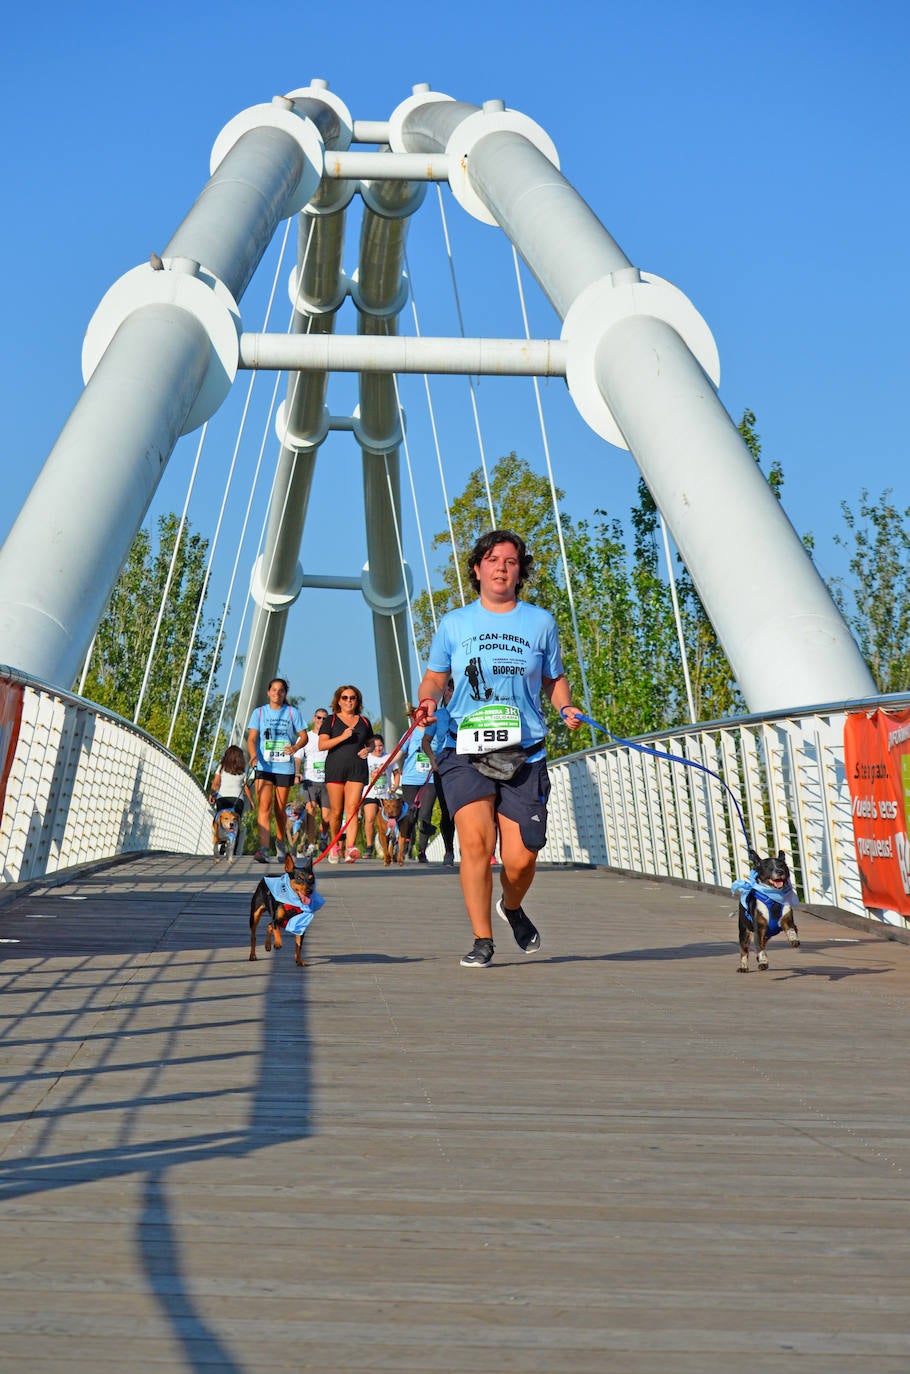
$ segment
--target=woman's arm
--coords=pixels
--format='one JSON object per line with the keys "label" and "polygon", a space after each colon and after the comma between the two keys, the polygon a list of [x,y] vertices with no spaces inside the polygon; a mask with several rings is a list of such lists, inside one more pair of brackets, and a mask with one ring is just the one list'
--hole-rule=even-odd
{"label": "woman's arm", "polygon": [[581,712],[571,703],[571,693],[566,676],[562,674],[555,679],[543,677],[542,682],[543,690],[554,709],[562,716],[567,728],[574,730],[580,728],[583,723],[580,718]]}

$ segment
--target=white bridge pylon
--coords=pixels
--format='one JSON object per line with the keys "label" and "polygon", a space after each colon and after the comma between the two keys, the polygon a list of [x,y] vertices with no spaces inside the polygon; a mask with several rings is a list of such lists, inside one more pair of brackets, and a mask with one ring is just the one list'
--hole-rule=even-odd
{"label": "white bridge pylon", "polygon": [[[868,697],[876,687],[837,608],[717,395],[719,363],[710,330],[687,298],[671,284],[634,266],[559,169],[556,148],[538,123],[494,100],[478,108],[420,86],[384,121],[357,121],[322,81],[238,114],[214,142],[210,179],[160,255],[116,281],[93,316],[82,353],[86,385],[0,552],[0,660],[61,689],[72,685],[177,439],[203,424],[223,402],[239,368],[275,367],[291,374],[278,422],[280,447],[265,542],[252,582],[255,605],[236,720],[244,723],[279,661],[288,612],[305,584],[360,588],[373,613],[381,709],[387,738],[403,727],[402,668],[409,660],[405,613],[409,591],[397,541],[400,519],[398,452],[402,439],[394,375],[408,371],[563,376],[581,416],[604,439],[630,450],[681,553],[753,713]],[[408,298],[404,253],[408,223],[432,181],[445,181],[466,212],[505,231],[563,321],[560,340],[410,338],[397,334],[397,319]],[[317,451],[332,429],[350,429],[362,449],[368,560],[360,575],[304,576],[300,553]],[[239,302],[280,221],[297,214],[298,260],[292,286],[295,309],[290,336],[243,333]],[[353,416],[333,416],[325,404],[332,371],[359,372],[359,403]],[[346,208],[357,193],[363,201],[358,270],[348,279],[342,268]],[[335,335],[336,316],[348,296],[357,308],[358,336]]]}

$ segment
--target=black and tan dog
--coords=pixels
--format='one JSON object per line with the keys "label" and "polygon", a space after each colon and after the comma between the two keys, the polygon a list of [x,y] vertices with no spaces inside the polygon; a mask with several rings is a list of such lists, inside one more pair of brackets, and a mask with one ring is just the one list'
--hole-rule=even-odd
{"label": "black and tan dog", "polygon": [[748,880],[740,880],[733,884],[733,892],[739,896],[739,935],[740,957],[739,972],[748,974],[750,945],[754,939],[759,971],[766,971],[769,966],[766,950],[767,940],[783,931],[792,947],[798,948],[800,944],[794,913],[798,900],[792,886],[790,870],[781,851],[775,856],[762,858],[750,848],[749,857],[753,867]]}
{"label": "black and tan dog", "polygon": [[[278,950],[282,944],[281,931],[290,919],[308,906],[317,907],[312,859],[295,859],[289,854],[284,861],[284,875],[266,876],[259,881],[251,900],[249,921],[251,936],[249,960],[256,961],[256,933],[258,924],[263,914],[267,914],[268,922],[265,940],[265,951],[270,952],[273,943]],[[295,963],[301,967],[305,966],[301,953],[304,932],[295,933]],[[320,897],[317,905],[323,905]]]}
{"label": "black and tan dog", "polygon": [[391,797],[382,801],[381,806],[384,823],[377,824],[376,829],[383,854],[384,866],[391,866],[393,857],[397,858],[398,866],[404,866],[405,854],[409,836],[402,832],[401,821],[409,811],[409,804],[400,797]]}

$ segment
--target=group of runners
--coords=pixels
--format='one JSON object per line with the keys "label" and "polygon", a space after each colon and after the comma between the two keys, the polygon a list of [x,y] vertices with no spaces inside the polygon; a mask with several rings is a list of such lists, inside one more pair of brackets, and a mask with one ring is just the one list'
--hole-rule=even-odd
{"label": "group of runners", "polygon": [[583,724],[565,676],[555,621],[548,611],[518,598],[534,563],[521,537],[509,530],[492,530],[478,539],[467,560],[469,578],[478,599],[443,616],[432,641],[406,754],[389,765],[385,743],[362,713],[362,696],[354,685],[338,687],[329,709],[315,711],[309,731],[299,709],[287,703],[288,682],[277,677],[268,685],[268,703],[252,713],[247,732],[248,757],[255,772],[259,845],[254,858],[268,861],[271,815],[276,817],[279,857],[286,851],[288,798],[296,781],[302,789],[301,840],[308,847],[320,845],[319,820],[327,818],[328,862],[350,859],[354,841],[344,837],[362,811],[367,844],[374,843],[384,797],[399,788],[413,818],[418,858],[426,858],[434,800],[439,799],[446,863],[454,866],[454,837],[457,833],[461,889],[475,940],[460,964],[485,968],[493,960],[493,855],[498,849],[501,890],[494,910],[509,926],[519,948],[530,955],[541,947],[540,933],[523,908],[545,840],[549,790],[545,746],[547,730],[541,698],[546,697],[571,731]]}

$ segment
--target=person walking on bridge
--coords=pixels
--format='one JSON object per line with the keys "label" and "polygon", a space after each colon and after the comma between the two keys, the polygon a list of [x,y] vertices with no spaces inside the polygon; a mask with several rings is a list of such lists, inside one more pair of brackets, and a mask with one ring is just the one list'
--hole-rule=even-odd
{"label": "person walking on bridge", "polygon": [[298,708],[287,704],[288,682],[282,678],[273,678],[267,689],[268,703],[253,710],[247,729],[247,750],[254,771],[258,805],[257,817],[259,846],[254,855],[257,862],[266,863],[270,856],[271,813],[275,815],[277,856],[283,860],[287,851],[287,808],[288,796],[295,777],[294,753],[306,743],[308,736],[303,716]]}
{"label": "person walking on bridge", "polygon": [[486,967],[493,959],[491,856],[499,839],[502,891],[495,908],[508,924],[520,949],[529,955],[541,948],[540,934],[522,906],[533,880],[538,854],[545,844],[549,784],[544,747],[547,731],[541,704],[541,691],[573,731],[582,725],[564,671],[555,621],[549,612],[517,598],[534,563],[520,536],[508,530],[493,530],[478,539],[467,560],[468,575],[479,599],[444,615],[432,640],[427,669],[419,689],[418,724],[435,722],[435,708],[452,676],[455,686],[448,708],[450,719],[448,746],[437,755],[436,766],[459,839],[461,888],[474,935],[473,948],[460,960],[464,967]]}

